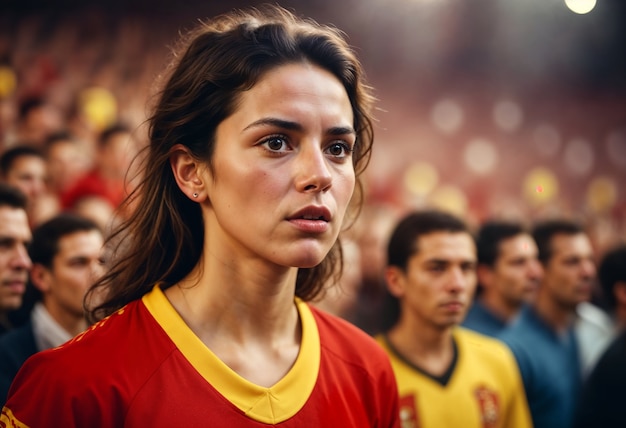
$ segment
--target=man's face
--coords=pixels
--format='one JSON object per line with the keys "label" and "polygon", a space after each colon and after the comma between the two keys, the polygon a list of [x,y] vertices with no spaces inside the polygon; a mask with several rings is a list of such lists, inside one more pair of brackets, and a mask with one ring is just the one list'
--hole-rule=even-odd
{"label": "man's face", "polygon": [[79,231],[64,236],[59,240],[57,253],[54,257],[50,270],[37,265],[33,271],[42,268],[43,270],[38,286],[44,294],[44,304],[50,313],[57,316],[71,316],[77,318],[83,318],[83,297],[88,289],[103,272],[102,260],[103,242],[102,234],[97,230]]}
{"label": "man's face", "polygon": [[31,233],[26,212],[22,209],[5,206],[0,206],[0,312],[4,312],[17,309],[22,305],[22,298],[26,288],[31,261],[26,248],[31,239]]}
{"label": "man's face", "polygon": [[573,234],[556,234],[551,241],[552,257],[544,264],[544,277],[542,285],[555,302],[563,307],[574,309],[578,303],[590,300],[593,282],[596,274],[596,270],[594,262],[592,244],[585,233]]}
{"label": "man's face", "polygon": [[462,322],[471,304],[477,281],[476,274],[476,251],[474,241],[468,233],[452,233],[443,231],[426,234],[419,238],[418,251],[409,260],[406,273],[395,267],[391,268],[395,273],[388,272],[388,280],[396,281],[396,292],[392,291],[402,302],[403,317],[411,317],[415,324],[427,325],[440,330],[446,329]]}
{"label": "man's face", "polygon": [[47,176],[46,169],[46,162],[40,157],[32,155],[27,155],[18,157],[12,164],[11,169],[7,171],[5,179],[7,183],[21,190],[31,201],[35,200],[38,196],[45,192]]}
{"label": "man's face", "polygon": [[521,234],[502,241],[498,247],[498,256],[490,271],[490,287],[500,296],[502,301],[511,307],[519,307],[533,298],[537,290],[542,273],[541,265],[538,260],[538,250],[533,238],[527,234]]}

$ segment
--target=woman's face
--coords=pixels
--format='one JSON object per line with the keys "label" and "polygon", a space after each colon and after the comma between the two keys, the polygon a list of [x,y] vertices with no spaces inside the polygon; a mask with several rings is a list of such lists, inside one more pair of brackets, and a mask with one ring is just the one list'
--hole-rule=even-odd
{"label": "woman's face", "polygon": [[249,90],[242,93],[236,111],[218,126],[216,132],[216,145],[212,160],[213,172],[206,171],[203,176],[208,198],[202,205],[207,232],[207,246],[205,252],[226,262],[247,258],[270,262],[284,267],[313,267],[321,262],[335,242],[355,186],[355,176],[352,157],[356,136],[353,126],[353,112],[346,92],[339,80],[326,70],[307,63],[294,63],[280,66],[269,71]]}

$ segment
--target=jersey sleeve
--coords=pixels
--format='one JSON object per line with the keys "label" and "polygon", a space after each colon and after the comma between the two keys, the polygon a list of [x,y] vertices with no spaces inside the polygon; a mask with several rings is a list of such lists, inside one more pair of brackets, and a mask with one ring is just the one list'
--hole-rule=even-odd
{"label": "jersey sleeve", "polygon": [[506,413],[507,419],[504,426],[522,428],[532,428],[533,426],[524,386],[516,358],[505,344],[503,350],[505,356],[504,360],[509,368],[511,375],[511,398],[509,408]]}
{"label": "jersey sleeve", "polygon": [[[93,388],[88,387],[89,382],[79,376],[80,370],[73,370],[59,358],[54,358],[54,350],[39,353],[28,359],[18,373],[9,391],[8,399],[2,410],[0,421],[0,428],[57,426],[67,428],[82,427],[99,428],[123,426],[123,421],[115,420],[120,414],[111,396],[112,390],[95,393]],[[67,362],[76,365],[81,362]]]}

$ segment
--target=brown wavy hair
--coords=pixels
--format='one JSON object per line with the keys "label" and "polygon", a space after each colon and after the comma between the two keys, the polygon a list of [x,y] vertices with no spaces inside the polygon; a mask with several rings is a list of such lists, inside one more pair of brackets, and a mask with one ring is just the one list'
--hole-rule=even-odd
{"label": "brown wavy hair", "polygon": [[[166,71],[153,113],[149,119],[149,144],[146,149],[140,182],[124,203],[133,206],[132,213],[111,236],[109,242],[116,242],[110,269],[90,290],[85,301],[89,319],[93,322],[110,314],[131,301],[141,298],[158,282],[165,289],[185,277],[201,258],[205,230],[201,210],[198,204],[188,199],[177,186],[169,162],[169,151],[175,144],[183,144],[199,160],[207,163],[211,170],[216,127],[237,109],[240,94],[254,86],[269,70],[288,63],[309,62],[326,69],[339,79],[347,92],[353,111],[357,142],[353,156],[357,185],[351,206],[352,221],[356,216],[362,203],[362,185],[359,177],[369,162],[373,140],[371,88],[366,84],[362,67],[340,30],[295,15],[279,6],[267,6],[238,10],[201,23],[181,40]],[[327,256],[317,267],[299,269],[296,284],[296,295],[304,300],[311,300],[320,292],[329,277],[341,271],[342,261],[340,246],[336,243]],[[101,303],[92,308],[89,304],[97,294]]]}

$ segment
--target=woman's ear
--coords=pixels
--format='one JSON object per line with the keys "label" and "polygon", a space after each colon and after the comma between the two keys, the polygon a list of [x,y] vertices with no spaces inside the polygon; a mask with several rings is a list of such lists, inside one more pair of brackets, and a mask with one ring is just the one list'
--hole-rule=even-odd
{"label": "woman's ear", "polygon": [[204,165],[191,155],[188,148],[181,144],[177,144],[170,149],[169,158],[173,174],[178,185],[182,192],[193,201],[200,202],[207,198],[206,190],[202,178],[201,173],[204,169]]}

